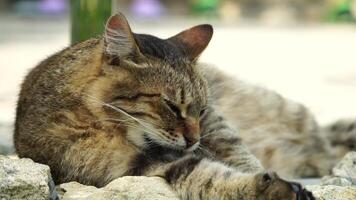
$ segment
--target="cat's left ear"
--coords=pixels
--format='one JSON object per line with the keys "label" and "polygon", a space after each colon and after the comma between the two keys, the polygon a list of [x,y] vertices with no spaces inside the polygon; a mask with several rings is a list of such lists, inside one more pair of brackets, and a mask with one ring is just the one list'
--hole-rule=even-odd
{"label": "cat's left ear", "polygon": [[167,40],[172,42],[183,49],[184,52],[188,59],[192,61],[196,60],[203,51],[208,45],[212,37],[213,33],[213,29],[211,25],[207,24],[202,24],[204,25],[199,25],[186,30],[181,32],[178,34],[172,37],[167,39]]}

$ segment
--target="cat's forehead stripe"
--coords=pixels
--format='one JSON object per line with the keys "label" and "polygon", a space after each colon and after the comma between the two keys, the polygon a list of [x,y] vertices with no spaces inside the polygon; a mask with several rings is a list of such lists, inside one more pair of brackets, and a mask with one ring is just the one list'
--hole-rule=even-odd
{"label": "cat's forehead stripe", "polygon": [[150,35],[140,34],[134,34],[135,39],[139,48],[142,53],[148,55],[163,59],[169,62],[176,62],[185,58],[184,53],[184,51],[178,46],[165,40]]}

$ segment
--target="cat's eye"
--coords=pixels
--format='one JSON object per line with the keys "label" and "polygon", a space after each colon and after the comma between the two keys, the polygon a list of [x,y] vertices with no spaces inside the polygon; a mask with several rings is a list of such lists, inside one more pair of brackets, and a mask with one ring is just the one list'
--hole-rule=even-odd
{"label": "cat's eye", "polygon": [[159,97],[162,95],[158,94],[154,94],[156,93],[151,94],[149,93],[136,93],[134,94],[129,94],[117,96],[112,99],[115,101],[120,100],[124,100],[133,101],[143,98],[150,98]]}
{"label": "cat's eye", "polygon": [[206,113],[207,108],[203,108],[203,110],[202,108],[199,114],[200,118],[201,117]]}
{"label": "cat's eye", "polygon": [[179,108],[173,103],[169,100],[165,99],[164,100],[166,104],[174,114],[178,117],[182,116],[181,115],[181,112]]}

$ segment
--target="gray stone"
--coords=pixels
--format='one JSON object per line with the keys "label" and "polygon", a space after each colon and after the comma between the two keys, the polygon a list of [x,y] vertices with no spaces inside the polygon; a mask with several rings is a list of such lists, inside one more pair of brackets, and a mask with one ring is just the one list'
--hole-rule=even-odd
{"label": "gray stone", "polygon": [[153,200],[151,199],[160,200],[180,200],[176,195],[166,183],[163,179],[156,177],[132,177],[128,176],[126,177],[118,178],[110,183],[106,186],[102,188],[97,188],[92,186],[88,186],[82,185],[76,182],[61,184],[57,190],[60,195],[62,200],[108,200],[106,199],[115,200]]}
{"label": "gray stone", "polygon": [[[165,200],[180,200],[177,196],[166,183],[163,179],[156,177],[132,177],[129,176],[116,179],[103,188],[97,188],[93,186],[88,186],[73,182],[62,184],[56,188],[62,200],[104,200],[108,199],[113,200],[146,200],[150,199]],[[51,190],[54,188],[50,173],[49,167],[45,165],[35,163],[29,159],[19,159],[0,156],[0,200],[39,199],[57,199],[57,192]],[[353,153],[349,154],[335,167],[333,172],[339,176],[324,177],[323,185],[310,185],[305,187],[311,191],[318,200],[333,200],[337,199],[348,200],[356,200],[356,187],[352,187],[352,182],[350,177],[353,177]],[[351,176],[346,178],[346,174]],[[345,186],[344,187],[336,186],[337,185]]]}
{"label": "gray stone", "polygon": [[311,185],[313,186],[306,186],[307,189],[311,191],[316,198],[318,200],[355,200],[356,198],[356,188],[354,187],[343,187],[330,185],[326,186]]}
{"label": "gray stone", "polygon": [[50,174],[50,170],[48,166],[40,164],[35,163],[30,159],[11,159],[7,157],[0,155],[0,200],[22,200],[26,199],[31,200],[54,199],[56,198],[56,194],[52,192],[54,185]]}
{"label": "gray stone", "polygon": [[334,176],[339,177],[343,177],[349,179],[355,186],[356,184],[356,152],[354,151],[355,152],[350,152],[344,156],[344,158],[333,168],[332,172]]}
{"label": "gray stone", "polygon": [[321,185],[328,185],[345,186],[352,186],[352,181],[348,178],[340,177],[326,176],[324,177],[323,177]]}

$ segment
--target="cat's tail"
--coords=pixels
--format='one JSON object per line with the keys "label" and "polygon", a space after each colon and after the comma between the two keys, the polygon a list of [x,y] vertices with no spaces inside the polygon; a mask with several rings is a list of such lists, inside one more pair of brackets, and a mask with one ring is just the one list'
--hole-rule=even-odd
{"label": "cat's tail", "polygon": [[329,142],[330,140],[330,145],[334,148],[336,153],[341,157],[343,157],[347,152],[352,151],[356,151],[356,120],[355,118],[353,119],[343,119],[337,120],[337,121],[325,126],[321,128],[323,135],[324,133]]}

